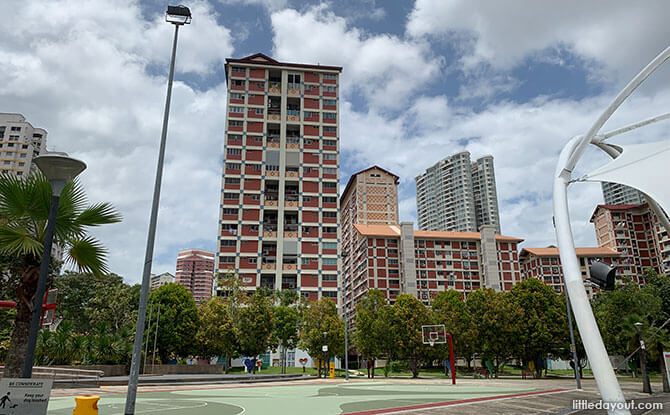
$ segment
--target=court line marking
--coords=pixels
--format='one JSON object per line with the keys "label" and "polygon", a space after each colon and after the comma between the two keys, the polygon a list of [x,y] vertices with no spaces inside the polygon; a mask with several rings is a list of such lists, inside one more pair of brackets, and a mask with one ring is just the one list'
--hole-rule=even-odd
{"label": "court line marking", "polygon": [[542,395],[547,394],[562,393],[576,390],[574,389],[550,389],[550,390],[527,392],[513,394],[492,396],[487,397],[473,398],[451,401],[431,403],[392,408],[362,411],[353,412],[342,414],[345,415],[383,415],[395,414],[405,412],[412,412],[426,409],[430,409],[451,406],[469,405],[487,401],[491,401],[511,399],[526,396]]}

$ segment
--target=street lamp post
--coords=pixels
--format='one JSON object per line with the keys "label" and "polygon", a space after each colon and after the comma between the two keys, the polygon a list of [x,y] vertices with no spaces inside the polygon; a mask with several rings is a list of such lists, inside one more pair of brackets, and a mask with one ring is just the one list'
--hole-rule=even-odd
{"label": "street lamp post", "polygon": [[344,309],[344,313],[345,339],[345,354],[344,358],[345,366],[345,380],[347,381],[349,380],[348,363],[348,320],[347,309],[346,298],[343,304]]}
{"label": "street lamp post", "polygon": [[323,357],[323,377],[326,378],[327,376],[328,363],[326,361],[326,357],[328,349],[327,340],[327,334],[329,334],[325,331],[321,334],[323,334],[323,347],[322,345]]}
{"label": "street lamp post", "polygon": [[646,351],[646,346],[644,341],[641,335],[641,330],[643,323],[637,321],[634,325],[637,331],[638,341],[640,345],[640,360],[641,370],[643,385],[643,392],[651,394],[652,392],[651,388],[650,381],[646,367],[647,360]]}
{"label": "street lamp post", "polygon": [[179,27],[191,23],[191,12],[186,6],[168,6],[166,14],[166,21],[174,25],[175,27],[167,90],[157,168],[154,189],[152,207],[145,256],[139,304],[136,328],[125,408],[125,415],[134,415],[135,407],[144,330],[148,300],[150,276],[152,263],[159,203],[166,142],[167,129],[170,109],[171,94],[174,72],[178,34]]}
{"label": "street lamp post", "polygon": [[33,160],[40,170],[50,182],[52,193],[40,267],[37,290],[34,297],[34,303],[24,366],[22,374],[23,378],[31,378],[37,339],[41,320],[43,300],[46,292],[46,286],[51,257],[51,253],[60,196],[62,191],[66,184],[87,168],[84,162],[71,158],[65,153],[58,153],[54,152],[39,156]]}

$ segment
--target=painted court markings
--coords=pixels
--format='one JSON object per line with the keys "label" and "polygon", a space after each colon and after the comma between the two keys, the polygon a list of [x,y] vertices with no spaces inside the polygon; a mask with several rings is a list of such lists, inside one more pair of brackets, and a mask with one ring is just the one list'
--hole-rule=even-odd
{"label": "painted court markings", "polygon": [[[333,383],[293,385],[263,385],[236,387],[177,388],[143,392],[138,395],[136,414],[195,415],[236,415],[293,414],[297,415],[330,414],[380,415],[404,411],[421,411],[446,406],[470,404],[494,400],[533,396],[564,391],[564,389],[543,390],[529,387],[505,387],[478,385],[455,385],[434,383],[366,382]],[[101,415],[123,415],[125,394],[102,394],[99,406]],[[48,415],[70,415],[74,406],[74,396],[53,396],[49,405]]]}

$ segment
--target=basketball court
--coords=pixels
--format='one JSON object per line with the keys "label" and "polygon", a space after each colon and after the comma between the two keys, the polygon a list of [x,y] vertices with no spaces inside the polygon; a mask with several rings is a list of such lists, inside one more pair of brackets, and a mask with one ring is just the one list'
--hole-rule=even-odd
{"label": "basketball court", "polygon": [[[409,410],[426,410],[447,406],[472,404],[500,399],[509,399],[560,392],[565,389],[550,389],[534,387],[532,382],[508,387],[482,384],[451,385],[449,381],[422,380],[381,380],[373,382],[360,380],[345,382],[340,380],[326,381],[314,381],[298,384],[265,384],[256,386],[238,385],[215,386],[211,385],[156,388],[152,390],[143,390],[138,394],[136,414],[193,415],[199,414],[235,415],[294,414],[298,415],[329,414],[354,414],[361,415],[386,414]],[[101,415],[120,415],[124,414],[125,393],[102,388],[99,392],[101,397],[98,405]],[[74,407],[74,395],[53,395],[49,404],[48,415],[71,415]]]}

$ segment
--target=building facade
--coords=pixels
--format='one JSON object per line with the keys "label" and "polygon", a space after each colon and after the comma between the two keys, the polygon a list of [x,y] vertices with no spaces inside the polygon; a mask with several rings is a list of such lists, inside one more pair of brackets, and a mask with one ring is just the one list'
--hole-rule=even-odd
{"label": "building facade", "polygon": [[[549,247],[545,248],[522,248],[519,258],[521,265],[523,279],[536,278],[544,282],[551,287],[558,293],[564,292],[564,286],[562,268],[558,248],[554,247]],[[581,247],[576,249],[577,256],[579,261],[582,278],[585,280],[590,278],[590,264],[594,261],[601,261],[615,267],[619,268],[621,254],[615,250],[605,247]],[[589,297],[594,293],[594,287],[590,284],[584,284]],[[595,287],[596,291],[599,289]]]}
{"label": "building facade", "polygon": [[175,283],[175,276],[167,272],[160,274],[151,274],[150,283],[150,290],[153,291],[159,288],[164,285],[171,283]]}
{"label": "building facade", "polygon": [[653,211],[645,203],[633,205],[598,205],[590,220],[595,226],[596,237],[598,245],[602,247],[608,247],[621,253],[619,274],[631,277],[635,282],[644,282],[643,278],[645,269],[652,268],[660,273],[670,273],[670,239],[666,230],[662,227]]}
{"label": "building facade", "polygon": [[11,174],[17,177],[26,177],[37,168],[32,162],[33,158],[46,152],[46,141],[47,131],[41,128],[33,127],[22,114],[0,113],[0,172],[7,174]]}
{"label": "building facade", "polygon": [[239,276],[244,286],[251,292],[259,288],[297,290],[305,298],[312,300],[327,296],[337,302],[339,270],[338,242],[339,228],[338,189],[339,185],[339,81],[340,67],[279,62],[261,53],[239,59],[227,59],[226,68],[228,91],[218,246],[216,268],[218,272],[228,272]]}
{"label": "building facade", "polygon": [[500,234],[500,225],[494,169],[492,156],[484,156],[471,163],[469,152],[465,151],[453,155],[440,161],[415,178],[418,221],[419,228],[423,230],[442,231],[477,232],[482,225],[492,225]]}
{"label": "building facade", "polygon": [[365,295],[369,289],[378,289],[384,292],[391,304],[399,294],[411,294],[428,304],[438,292],[452,289],[466,294],[481,288],[492,288],[497,291],[505,291],[521,280],[521,275],[517,247],[522,239],[498,235],[492,227],[484,227],[482,232],[414,231],[412,222],[404,222],[397,225],[354,225],[356,243],[351,255],[353,261],[346,277],[351,281],[350,288],[346,290],[348,309],[352,309]]}
{"label": "building facade", "polygon": [[177,258],[175,282],[185,287],[191,294],[197,304],[201,304],[210,300],[213,292],[215,257],[214,252],[198,249],[189,249],[180,251]]}
{"label": "building facade", "polygon": [[646,203],[646,197],[638,190],[622,184],[609,182],[601,182],[604,201],[605,205],[637,204]]}

